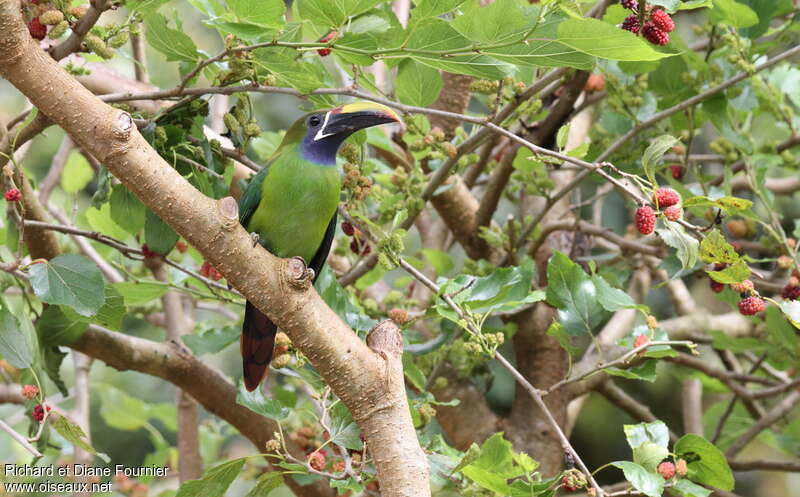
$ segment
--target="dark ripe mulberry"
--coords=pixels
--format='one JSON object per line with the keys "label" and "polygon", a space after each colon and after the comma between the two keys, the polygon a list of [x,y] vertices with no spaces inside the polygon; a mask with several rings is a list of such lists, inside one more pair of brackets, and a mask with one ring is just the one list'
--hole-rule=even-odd
{"label": "dark ripe mulberry", "polygon": [[355,230],[352,224],[346,221],[345,221],[341,223],[341,227],[344,234],[348,236],[353,236],[355,231]]}
{"label": "dark ripe mulberry", "polygon": [[12,202],[16,202],[20,200],[21,198],[21,193],[19,189],[15,188],[11,188],[4,193],[4,197],[7,201]]}
{"label": "dark ripe mulberry", "polygon": [[[338,36],[338,31],[332,31],[318,41],[321,43],[326,43]],[[317,50],[318,54],[323,57],[329,56],[332,50],[331,48],[322,48]]]}
{"label": "dark ripe mulberry", "polygon": [[623,8],[629,9],[633,10],[637,8],[638,4],[638,0],[621,0],[621,4]]}
{"label": "dark ripe mulberry", "polygon": [[42,404],[37,404],[33,409],[32,413],[32,417],[37,421],[41,422],[44,420],[45,412],[45,407],[48,412],[51,410],[50,406],[43,406]]}
{"label": "dark ripe mulberry", "polygon": [[47,34],[47,30],[46,26],[42,23],[38,17],[34,17],[28,22],[28,26],[29,32],[32,38],[39,40],[43,40]]}
{"label": "dark ripe mulberry", "polygon": [[669,34],[658,27],[652,22],[646,22],[642,30],[643,35],[647,40],[656,45],[665,45],[669,43]]}
{"label": "dark ripe mulberry", "polygon": [[371,251],[370,246],[364,240],[357,238],[359,237],[354,237],[350,244],[350,248],[352,252],[358,255],[362,255],[367,256]]}
{"label": "dark ripe mulberry", "polygon": [[638,230],[642,235],[650,235],[654,230],[656,219],[655,213],[650,206],[645,205],[637,209],[635,215],[635,223]]}
{"label": "dark ripe mulberry", "polygon": [[713,292],[718,293],[722,292],[724,289],[724,284],[716,281],[714,280],[710,280],[710,288]]}
{"label": "dark ripe mulberry", "polygon": [[786,285],[782,290],[781,295],[783,299],[788,300],[796,300],[800,299],[800,286]]}
{"label": "dark ripe mulberry", "polygon": [[671,174],[674,180],[680,181],[682,180],[685,174],[685,170],[683,166],[678,164],[675,164],[670,166],[670,168]]}
{"label": "dark ripe mulberry", "polygon": [[663,10],[657,9],[652,12],[650,19],[653,24],[663,32],[668,33],[674,30],[675,26],[674,22],[669,14]]}
{"label": "dark ripe mulberry", "polygon": [[641,29],[641,25],[638,17],[636,14],[632,14],[625,19],[622,23],[620,27],[625,30],[629,31],[635,34],[639,33]]}

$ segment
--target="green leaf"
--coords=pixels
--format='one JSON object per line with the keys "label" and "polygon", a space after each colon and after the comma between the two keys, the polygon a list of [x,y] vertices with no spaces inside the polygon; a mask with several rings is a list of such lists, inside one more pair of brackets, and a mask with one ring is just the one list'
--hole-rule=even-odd
{"label": "green leaf", "polygon": [[245,388],[243,382],[241,382],[237,393],[236,402],[261,415],[276,421],[280,421],[287,418],[291,411],[282,404],[279,400],[272,398],[265,398],[260,388],[249,393]]}
{"label": "green leaf", "polygon": [[658,474],[649,472],[638,464],[627,461],[616,461],[609,464],[622,469],[626,480],[638,491],[649,497],[661,497],[663,492],[665,479]]}
{"label": "green leaf", "polygon": [[666,223],[665,228],[657,228],[656,230],[659,235],[666,244],[676,249],[676,254],[681,263],[684,270],[692,269],[697,261],[699,242],[687,233],[684,228],[676,223]]}
{"label": "green leaf", "polygon": [[551,305],[560,309],[560,317],[565,330],[572,335],[589,334],[600,324],[605,317],[606,313],[598,299],[596,286],[581,267],[572,261],[563,253],[556,251],[548,263],[547,274],[549,283],[546,294],[547,302]]}
{"label": "green leaf", "polygon": [[653,443],[664,448],[668,447],[669,439],[669,432],[667,426],[661,421],[655,421],[650,423],[642,423],[634,425],[624,425],[624,430],[628,444],[633,449],[647,442]]}
{"label": "green leaf", "polygon": [[151,210],[147,209],[146,214],[146,218],[144,226],[145,242],[150,250],[161,255],[165,255],[170,252],[179,238],[178,234],[174,230],[174,229],[165,222],[156,214]]}
{"label": "green leaf", "polygon": [[170,0],[127,0],[124,7],[132,12],[137,12],[148,13],[157,11],[161,6]]}
{"label": "green leaf", "polygon": [[470,75],[485,79],[497,80],[515,72],[516,68],[512,65],[482,54],[462,55],[443,57],[435,52],[445,51],[454,53],[461,52],[470,52],[473,43],[459,33],[446,21],[436,18],[429,18],[409,27],[407,48],[417,50],[410,56],[415,60],[434,68],[456,73]]}
{"label": "green leaf", "polygon": [[714,0],[714,7],[711,12],[711,21],[716,23],[721,22],[725,22],[736,28],[743,28],[755,25],[759,23],[758,15],[749,7],[733,0]]}
{"label": "green leaf", "polygon": [[132,306],[143,305],[161,297],[169,290],[168,286],[162,283],[142,281],[136,282],[125,282],[115,283],[112,285],[124,299],[125,305]]}
{"label": "green leaf", "polygon": [[687,477],[694,482],[712,486],[727,491],[733,490],[735,482],[732,472],[723,453],[711,443],[700,436],[688,433],[675,443],[673,450],[676,456],[687,461],[688,467]]}
{"label": "green leaf", "polygon": [[713,6],[713,0],[685,0],[679,5],[678,10],[691,10],[701,8],[709,7],[709,8]]}
{"label": "green leaf", "polygon": [[48,347],[63,345],[69,345],[79,339],[86,330],[89,324],[85,317],[77,315],[78,319],[72,319],[65,314],[61,307],[57,306],[49,306],[44,311],[41,316],[37,321],[35,326],[43,346]]}
{"label": "green leaf", "polygon": [[657,167],[665,153],[672,148],[675,144],[679,143],[679,140],[669,135],[663,135],[653,140],[644,152],[642,156],[642,166],[647,177],[651,183],[656,184],[655,172]]}
{"label": "green leaf", "polygon": [[524,469],[516,465],[514,461],[514,453],[512,443],[504,439],[502,431],[493,435],[480,445],[480,452],[477,458],[468,465],[486,470],[500,477],[504,480],[516,477],[524,473]]}
{"label": "green leaf", "polygon": [[766,313],[766,328],[769,335],[773,342],[786,351],[794,357],[800,356],[800,339],[791,326],[784,317],[782,313],[782,309],[779,309],[775,306],[768,306]]}
{"label": "green leaf", "polygon": [[119,184],[113,187],[110,199],[110,214],[111,218],[116,224],[124,229],[129,233],[133,235],[137,233],[144,227],[146,211],[145,207],[138,198],[123,185]]}
{"label": "green leaf", "polygon": [[725,284],[740,283],[748,278],[751,273],[751,268],[741,259],[722,270],[716,271],[706,271],[712,279],[718,282]]}
{"label": "green leaf", "polygon": [[421,391],[425,390],[426,379],[424,374],[416,365],[413,360],[413,355],[405,351],[402,356],[403,369],[406,377],[414,387]]}
{"label": "green leaf", "polygon": [[653,360],[647,360],[638,365],[625,369],[613,367],[603,369],[609,374],[629,379],[640,380],[651,382],[655,381],[657,370],[657,361]]}
{"label": "green leaf", "polygon": [[42,347],[41,351],[44,365],[44,369],[47,375],[50,379],[57,387],[60,393],[66,397],[69,393],[66,385],[61,378],[60,371],[60,366],[67,354],[61,351],[57,345],[52,347]]}
{"label": "green leaf", "polygon": [[595,273],[591,279],[596,288],[598,301],[607,311],[614,312],[618,310],[631,308],[635,309],[639,309],[646,313],[648,309],[647,306],[639,305],[626,293],[619,289],[613,287],[601,276]]}
{"label": "green leaf", "polygon": [[460,5],[464,3],[465,0],[415,0],[415,8],[411,11],[412,17],[419,19],[427,17],[435,17],[451,11]]}
{"label": "green leaf", "polygon": [[241,334],[241,330],[237,327],[233,326],[226,326],[222,327],[210,327],[198,334],[183,335],[181,339],[192,351],[195,355],[199,356],[204,354],[215,353],[220,351],[238,340]]}
{"label": "green leaf", "polygon": [[79,425],[73,423],[63,416],[59,416],[52,422],[51,426],[68,441],[74,445],[74,446],[94,455],[98,455],[97,451],[92,446],[89,442],[88,438]]}
{"label": "green leaf", "polygon": [[680,479],[673,484],[672,490],[677,491],[682,497],[708,497],[711,495],[712,491],[696,484],[687,479]]}
{"label": "green leaf", "polygon": [[331,420],[329,433],[331,442],[349,449],[356,450],[363,450],[363,443],[360,437],[360,431],[357,425],[353,420],[352,415],[344,404],[339,401],[331,410]]}
{"label": "green leaf", "polygon": [[245,497],[267,497],[274,490],[283,485],[283,478],[280,472],[274,471],[262,474],[258,479],[254,487],[247,493]]}
{"label": "green leaf", "polygon": [[98,232],[114,238],[122,240],[128,236],[128,232],[113,221],[110,214],[110,203],[104,203],[100,208],[92,207],[85,211],[86,220],[91,229]]}
{"label": "green leaf", "polygon": [[94,175],[94,171],[89,164],[85,157],[77,150],[73,150],[68,157],[61,176],[61,187],[68,193],[73,194],[84,189],[92,179]]}
{"label": "green leaf", "polygon": [[340,26],[346,22],[349,17],[353,17],[370,9],[376,5],[381,0],[298,0],[298,11],[300,16],[317,24],[331,28]]}
{"label": "green leaf", "polygon": [[739,261],[740,257],[733,247],[726,241],[724,237],[719,231],[715,229],[710,232],[703,240],[700,244],[699,256],[704,263],[720,263],[731,264]]}
{"label": "green leaf", "polygon": [[736,197],[728,196],[721,197],[713,200],[705,196],[696,196],[684,200],[683,203],[684,208],[699,207],[714,207],[722,210],[729,215],[735,215],[749,210],[753,205],[752,201]]}
{"label": "green leaf", "polygon": [[476,3],[469,3],[461,9],[462,15],[455,18],[451,24],[461,35],[474,42],[488,44],[509,41],[513,38],[518,39],[528,28],[528,21],[517,0],[496,0],[490,4],[482,6]]}
{"label": "green leaf", "polygon": [[658,466],[664,459],[668,457],[669,453],[667,448],[656,444],[652,442],[646,442],[632,450],[633,456],[633,461],[641,466],[650,472],[655,472]]}
{"label": "green leaf", "polygon": [[238,21],[268,28],[280,28],[283,24],[282,17],[286,7],[283,0],[226,0],[227,5],[230,7],[231,11],[236,17]]}
{"label": "green leaf", "polygon": [[112,427],[120,430],[129,431],[137,430],[143,427],[146,423],[148,419],[148,406],[141,400],[130,396],[123,391],[114,387],[108,385],[104,385],[97,389],[102,399],[100,413],[105,423]]}
{"label": "green leaf", "polygon": [[82,256],[74,254],[64,254],[47,261],[34,264],[29,269],[30,282],[36,295],[44,302],[57,305],[67,305],[83,316],[93,316],[105,302],[104,288],[105,284],[102,274],[97,266],[90,260]]}
{"label": "green leaf", "polygon": [[178,24],[176,29],[169,28],[167,18],[155,11],[144,16],[144,20],[146,28],[145,33],[146,39],[149,45],[166,56],[166,61],[178,61],[195,62],[199,59],[197,49],[191,37],[182,30],[182,26]]}
{"label": "green leaf", "polygon": [[454,266],[452,256],[446,252],[434,249],[422,249],[421,252],[425,258],[431,265],[438,275],[443,275],[448,273],[453,270]]}
{"label": "green leaf", "polygon": [[200,480],[190,480],[183,483],[180,487],[175,497],[223,497],[233,481],[241,472],[243,466],[247,458],[243,457],[224,462],[208,470]]}
{"label": "green leaf", "polygon": [[577,50],[594,56],[613,60],[634,61],[643,61],[656,60],[674,55],[655,50],[641,38],[625,30],[596,19],[583,18],[585,19],[570,19],[558,25],[558,41]]}
{"label": "green leaf", "polygon": [[800,328],[800,301],[796,300],[785,300],[780,304],[780,308],[786,317],[795,327]]}
{"label": "green leaf", "polygon": [[0,296],[0,355],[13,366],[17,368],[23,369],[31,367],[33,362],[35,346],[34,339],[25,326],[21,326],[18,319],[28,319],[22,315],[18,318],[12,314],[5,300]]}
{"label": "green leaf", "polygon": [[395,81],[395,90],[400,101],[406,104],[423,107],[427,107],[435,101],[441,91],[443,84],[441,76],[438,70],[422,64],[411,59],[406,59],[399,65],[397,77]]}

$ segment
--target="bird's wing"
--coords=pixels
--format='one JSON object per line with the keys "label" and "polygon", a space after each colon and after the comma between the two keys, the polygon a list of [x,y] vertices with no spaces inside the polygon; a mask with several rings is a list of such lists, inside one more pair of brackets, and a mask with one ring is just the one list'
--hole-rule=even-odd
{"label": "bird's wing", "polygon": [[255,211],[259,204],[261,199],[262,184],[268,174],[269,164],[267,164],[251,179],[239,202],[239,217],[240,223],[246,228],[250,218]]}
{"label": "bird's wing", "polygon": [[324,237],[320,246],[310,262],[309,263],[309,267],[315,271],[314,281],[318,278],[328,256],[336,230],[337,218],[337,214],[335,211],[326,230]]}

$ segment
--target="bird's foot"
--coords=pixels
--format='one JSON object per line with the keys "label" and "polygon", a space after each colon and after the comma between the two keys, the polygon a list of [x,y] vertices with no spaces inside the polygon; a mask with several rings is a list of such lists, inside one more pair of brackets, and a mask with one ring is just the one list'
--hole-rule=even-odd
{"label": "bird's foot", "polygon": [[259,234],[255,232],[251,232],[250,235],[251,238],[253,242],[253,247],[255,247],[260,242],[260,238]]}
{"label": "bird's foot", "polygon": [[307,267],[306,272],[306,277],[312,281],[315,279],[316,274],[314,269],[309,267]]}

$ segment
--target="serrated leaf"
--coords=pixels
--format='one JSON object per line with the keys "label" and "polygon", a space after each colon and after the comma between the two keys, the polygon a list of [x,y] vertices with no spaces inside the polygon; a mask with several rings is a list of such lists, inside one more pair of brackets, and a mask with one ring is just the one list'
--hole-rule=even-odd
{"label": "serrated leaf", "polygon": [[633,61],[643,61],[656,60],[674,55],[657,51],[636,35],[599,20],[586,18],[578,19],[572,18],[558,25],[558,41],[577,50],[593,56],[614,60]]}
{"label": "serrated leaf", "polygon": [[266,497],[274,490],[283,485],[283,479],[280,472],[273,471],[262,474],[258,479],[254,487],[247,493],[245,497]]}
{"label": "serrated leaf", "polygon": [[751,273],[750,267],[742,260],[738,260],[733,264],[719,271],[706,271],[712,279],[720,283],[727,284],[740,283],[748,278]]}
{"label": "serrated leaf", "polygon": [[50,260],[34,264],[29,269],[29,280],[36,295],[44,302],[56,305],[67,305],[83,316],[94,316],[105,301],[104,287],[105,283],[102,274],[97,266],[90,260],[82,256],[74,254],[62,254]]}
{"label": "serrated leaf", "polygon": [[443,85],[442,78],[438,70],[420,63],[411,59],[403,61],[399,66],[397,76],[395,80],[395,90],[400,101],[406,104],[417,106],[426,107],[433,103],[438,97]]}
{"label": "serrated leaf", "polygon": [[700,436],[688,433],[675,443],[673,450],[677,457],[687,460],[688,470],[687,478],[695,482],[711,486],[728,491],[733,490],[735,482],[733,475],[724,454],[710,442]]}
{"label": "serrated leaf", "polygon": [[21,326],[19,319],[28,319],[24,316],[17,317],[13,315],[4,299],[0,296],[0,355],[13,366],[17,368],[23,369],[31,367],[33,362],[35,346],[34,340],[25,326]]}
{"label": "serrated leaf", "polygon": [[649,423],[641,423],[634,425],[624,425],[623,427],[628,444],[632,449],[638,447],[646,442],[650,442],[662,447],[668,447],[669,439],[669,432],[667,426],[661,421],[656,421]]}
{"label": "serrated leaf", "polygon": [[353,420],[351,413],[343,403],[339,402],[330,410],[331,418],[331,422],[329,426],[329,430],[330,440],[338,445],[354,450],[363,450],[363,444],[360,437],[360,431],[357,425]]}
{"label": "serrated leaf", "polygon": [[236,403],[245,407],[261,415],[276,421],[280,421],[286,419],[289,415],[291,411],[281,403],[278,399],[265,397],[259,388],[249,393],[245,388],[243,382],[241,382],[237,393]]}
{"label": "serrated leaf", "polygon": [[647,177],[651,183],[656,184],[655,172],[658,165],[666,152],[672,148],[675,144],[679,143],[679,140],[669,135],[663,135],[651,141],[651,142],[642,155],[642,166]]}
{"label": "serrated leaf", "polygon": [[143,305],[161,297],[169,290],[168,286],[162,283],[143,281],[137,282],[125,282],[115,283],[112,285],[124,299],[125,305],[132,306]]}
{"label": "serrated leaf", "polygon": [[56,386],[61,394],[66,397],[69,393],[65,384],[60,375],[60,367],[67,354],[61,351],[59,347],[55,346],[51,347],[47,347],[43,346],[41,349],[44,370],[50,379]]}
{"label": "serrated leaf", "polygon": [[195,480],[188,480],[181,485],[175,497],[223,497],[233,481],[240,473],[247,458],[243,457],[224,462],[208,470],[201,479]]}
{"label": "serrated leaf", "polygon": [[300,16],[317,24],[331,28],[339,26],[346,22],[349,17],[353,17],[370,9],[376,5],[380,0],[298,0],[298,11]]}
{"label": "serrated leaf", "polygon": [[92,454],[97,455],[97,452],[88,441],[88,438],[81,428],[81,427],[62,416],[58,416],[52,423],[51,426],[68,441],[74,445],[74,446]]}
{"label": "serrated leaf", "polygon": [[556,251],[550,260],[547,267],[548,285],[546,293],[547,302],[553,306],[559,308],[559,318],[566,331],[572,335],[589,334],[600,324],[607,314],[599,302],[595,285],[581,267],[572,261],[563,253]]}
{"label": "serrated leaf", "polygon": [[146,214],[146,218],[144,226],[145,242],[150,250],[161,255],[165,255],[169,253],[175,245],[179,238],[178,234],[174,230],[174,229],[165,222],[156,214],[151,210],[147,209]]}
{"label": "serrated leaf", "polygon": [[241,334],[241,330],[234,326],[226,326],[224,327],[211,327],[198,334],[183,335],[181,339],[192,351],[195,355],[199,356],[204,354],[215,353],[220,351],[238,340]]}
{"label": "serrated leaf", "polygon": [[139,199],[123,185],[119,184],[113,187],[110,199],[110,216],[114,223],[133,235],[139,232],[144,226],[146,213],[146,209]]}
{"label": "serrated leaf", "polygon": [[152,12],[144,16],[144,20],[146,28],[145,33],[146,39],[149,45],[166,56],[166,61],[179,61],[194,62],[198,60],[198,54],[197,49],[191,37],[182,30],[180,25],[175,29],[169,27],[167,18],[156,12]]}
{"label": "serrated leaf", "polygon": [[648,312],[648,307],[643,305],[638,305],[628,294],[621,290],[613,287],[601,276],[596,274],[590,277],[595,286],[597,291],[597,297],[599,302],[607,311],[614,312],[618,310],[631,308],[635,309],[639,309],[644,312]]}
{"label": "serrated leaf", "polygon": [[638,365],[625,369],[622,368],[612,367],[604,369],[608,374],[629,379],[640,380],[651,382],[654,382],[656,378],[657,368],[656,369],[657,363],[655,360],[647,360]]}
{"label": "serrated leaf", "polygon": [[645,443],[633,449],[633,460],[638,464],[650,472],[656,472],[658,465],[670,454],[667,448],[651,442],[645,442]]}
{"label": "serrated leaf", "polygon": [[711,12],[711,18],[712,22],[725,22],[736,28],[744,28],[758,24],[759,20],[758,15],[748,6],[732,0],[714,0],[714,7]]}
{"label": "serrated leaf", "polygon": [[403,369],[406,377],[414,387],[421,391],[425,390],[426,379],[424,373],[418,368],[414,362],[413,357],[410,353],[405,352],[402,356]]}
{"label": "serrated leaf", "polygon": [[129,395],[123,391],[107,385],[103,385],[102,387],[97,389],[102,399],[100,407],[100,413],[105,423],[114,428],[121,430],[130,431],[137,430],[143,427],[148,419],[148,407],[143,401]]}
{"label": "serrated leaf", "polygon": [[649,497],[662,497],[665,479],[658,474],[649,472],[640,465],[629,461],[616,461],[609,464],[622,469],[626,480],[636,489],[643,494]]}
{"label": "serrated leaf", "polygon": [[58,306],[49,306],[44,311],[36,323],[36,329],[40,338],[42,345],[46,347],[50,347],[62,345],[69,345],[79,339],[88,327],[88,320],[84,317],[76,314],[77,318],[71,318],[67,316],[62,308]]}
{"label": "serrated leaf", "polygon": [[675,223],[666,223],[665,228],[657,228],[656,230],[659,235],[666,244],[676,249],[676,254],[681,263],[684,270],[692,269],[697,261],[699,242],[687,233],[683,227]]}
{"label": "serrated leaf", "polygon": [[702,261],[706,263],[720,263],[731,264],[738,261],[740,257],[731,244],[726,241],[724,237],[719,231],[715,229],[710,232],[703,240],[700,244],[699,255]]}
{"label": "serrated leaf", "polygon": [[780,305],[781,310],[785,316],[796,328],[800,328],[800,301],[796,300],[784,300]]}
{"label": "serrated leaf", "polygon": [[94,171],[89,164],[85,157],[78,150],[73,150],[68,157],[61,176],[61,186],[66,192],[72,194],[82,190],[87,186],[94,176]]}
{"label": "serrated leaf", "polygon": [[413,18],[435,17],[451,11],[460,5],[464,3],[465,0],[415,0],[415,7],[411,12]]}
{"label": "serrated leaf", "polygon": [[696,484],[687,479],[680,479],[673,484],[672,490],[677,491],[682,497],[708,497],[711,495],[712,491]]}

